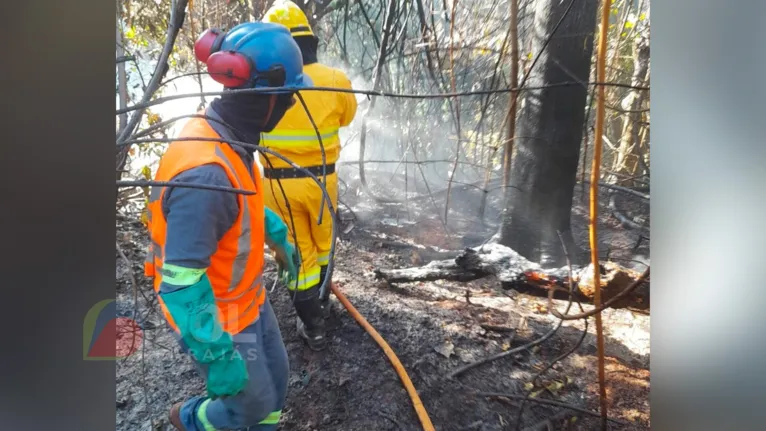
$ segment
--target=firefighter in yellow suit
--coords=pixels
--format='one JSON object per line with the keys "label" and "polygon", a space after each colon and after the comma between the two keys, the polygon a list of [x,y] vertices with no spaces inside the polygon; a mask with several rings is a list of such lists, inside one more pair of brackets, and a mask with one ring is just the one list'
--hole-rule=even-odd
{"label": "firefighter in yellow suit", "polygon": [[[312,179],[275,157],[260,153],[261,162],[264,168],[265,204],[283,219],[289,230],[291,238],[295,234],[300,254],[301,264],[298,282],[288,286],[296,311],[298,332],[312,350],[321,350],[326,347],[324,319],[328,309],[329,283],[324,297],[320,298],[319,289],[327,275],[334,214],[330,213],[328,204],[321,206],[323,195],[319,187]],[[339,128],[350,125],[357,111],[357,102],[354,93],[307,91],[301,94],[320,133],[325,155],[326,188],[331,198],[333,208],[337,208],[337,176],[335,164],[340,156]],[[296,103],[271,132],[263,134],[262,145],[277,152],[322,178],[322,151],[317,134],[301,103]],[[351,88],[350,80],[343,71],[319,63],[317,57],[318,42],[303,11],[291,1],[277,0],[265,14],[263,21],[281,24],[288,28],[302,52],[305,74],[311,78],[315,87]],[[320,208],[324,212],[318,225]]]}

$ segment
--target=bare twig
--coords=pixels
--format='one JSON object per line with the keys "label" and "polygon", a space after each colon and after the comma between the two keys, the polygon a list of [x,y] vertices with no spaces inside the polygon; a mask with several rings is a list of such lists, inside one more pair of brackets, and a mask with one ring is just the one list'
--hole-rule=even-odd
{"label": "bare twig", "polygon": [[468,364],[454,371],[447,376],[450,380],[469,370],[498,359],[503,358],[508,356],[531,348],[542,343],[554,335],[561,325],[560,323],[548,332],[539,338],[526,344],[482,359]]}
{"label": "bare twig", "polygon": [[[122,250],[118,242],[116,242],[116,249],[119,255],[123,262],[126,266],[127,272],[132,285],[134,305],[134,313],[133,317],[134,321],[137,319],[138,299],[138,285],[135,278],[134,273],[132,269],[132,264]],[[131,352],[133,347],[136,347],[131,345]]]}
{"label": "bare twig", "polygon": [[[503,183],[506,187],[510,185],[511,162],[514,145],[514,141],[516,129],[516,119],[517,111],[518,91],[511,92],[511,101],[509,105],[508,116],[508,130],[507,141],[505,146],[503,162]],[[510,0],[511,5],[510,20],[511,48],[511,87],[517,87],[519,64],[518,41],[518,0]]]}
{"label": "bare twig", "polygon": [[[394,0],[388,0],[388,5],[386,11],[386,17],[383,30],[383,34],[375,70],[373,77],[373,90],[378,90],[380,83],[382,70],[386,55],[386,49],[392,30],[392,24],[395,13],[397,2]],[[366,146],[367,128],[368,117],[374,110],[376,98],[372,98],[367,112],[362,120],[360,141],[359,142],[360,153],[359,158],[359,175],[363,190],[369,195],[378,201],[382,200],[372,194],[369,188],[366,180],[363,160]]]}
{"label": "bare twig", "polygon": [[[137,110],[130,119],[126,127],[121,130],[117,137],[118,143],[127,139],[132,133],[135,128],[140,122],[145,108],[149,107],[150,101],[160,84],[168,69],[168,60],[175,44],[176,39],[181,28],[185,17],[185,10],[189,0],[177,0],[172,10],[164,46],[151,79],[144,92],[141,103],[137,104],[130,108],[126,108],[125,112]],[[118,166],[119,170],[123,166]]]}
{"label": "bare twig", "polygon": [[[559,401],[536,398],[532,398],[528,400],[537,403],[565,408],[592,416],[599,417],[601,413],[591,411],[581,407]],[[477,392],[476,395],[490,398],[492,397],[505,398],[515,400],[522,400],[526,399],[526,396],[522,395],[503,393],[491,392]],[[612,418],[608,418],[609,421],[623,425],[629,425],[627,422]]]}
{"label": "bare twig", "polygon": [[[138,302],[138,295],[139,289],[132,268],[132,264],[122,250],[119,244],[116,241],[116,249],[120,257],[123,261],[127,268],[129,278],[130,278],[133,289],[134,311],[133,319],[137,324]],[[141,358],[142,364],[142,386],[144,398],[144,402],[147,410],[147,415],[153,428],[153,418],[152,405],[149,401],[146,380],[145,358],[146,344],[146,336],[142,336]],[[134,342],[136,337],[131,337]],[[131,346],[131,352],[134,347],[136,346]]]}
{"label": "bare twig", "polygon": [[[599,173],[601,161],[602,143],[605,118],[605,88],[602,86],[597,89],[597,102],[594,149],[594,154],[591,171],[589,236],[591,251],[591,259],[593,268],[594,302],[597,309],[601,307],[601,293],[597,233],[598,205],[598,191]],[[598,374],[601,426],[602,431],[607,431],[608,408],[605,377],[604,340],[601,313],[596,313],[595,318],[598,358]],[[602,4],[602,8],[597,63],[597,80],[604,80],[606,75],[605,67],[606,63],[607,39],[611,0],[605,0]]]}
{"label": "bare twig", "polygon": [[623,226],[631,229],[640,230],[648,230],[647,227],[632,220],[620,211],[617,206],[616,201],[616,194],[612,194],[609,199],[608,207],[611,211],[613,216],[619,220]]}
{"label": "bare twig", "polygon": [[[454,178],[458,166],[458,162],[460,158],[461,140],[460,105],[460,100],[456,97],[452,102],[454,105],[454,109],[456,136],[456,145],[454,162],[449,177],[445,202],[444,218],[446,224],[449,214],[451,191]],[[450,48],[449,52],[450,62],[450,83],[452,92],[456,92],[456,81],[454,69],[454,31],[456,20],[456,11],[458,0],[452,0],[452,10],[450,24]]]}
{"label": "bare twig", "polygon": [[[313,87],[303,88],[299,91],[318,91],[359,94],[363,95],[393,98],[418,99],[442,99],[469,96],[506,93],[567,87],[572,86],[583,86],[582,82],[569,81],[544,85],[514,88],[509,87],[499,89],[436,93],[419,94],[415,93],[399,93],[383,91],[351,89],[332,87]],[[225,94],[252,93],[267,93],[294,92],[295,88],[285,87],[260,87],[256,88],[221,91],[212,91],[200,93],[191,93],[172,95],[159,98],[149,102],[138,103],[124,109],[119,109],[115,111],[117,115],[136,110],[143,109],[170,101],[186,98],[197,98],[201,96],[219,96]],[[610,82],[590,82],[586,85],[603,87],[610,86],[615,87],[628,88],[645,91],[650,91],[650,86],[633,86],[629,84]]]}
{"label": "bare twig", "polygon": [[[646,200],[650,200],[650,195],[639,192],[635,190],[629,188],[611,184],[604,183],[602,182],[598,182],[599,187],[610,189],[632,195],[640,198]],[[593,179],[589,180],[585,180],[584,182],[590,184],[592,183]]]}
{"label": "bare twig", "polygon": [[208,190],[219,191],[247,195],[254,195],[255,192],[242,189],[224,186],[209,185],[176,181],[160,181],[138,180],[121,180],[116,182],[117,187],[145,187],[150,186],[189,188]]}
{"label": "bare twig", "polygon": [[[516,420],[516,429],[520,430],[522,417],[526,403],[529,401],[534,389],[537,380],[557,363],[570,355],[579,348],[587,335],[588,325],[588,321],[585,319],[583,330],[581,336],[578,340],[568,351],[557,357],[541,370],[531,379],[532,387],[527,391],[525,399],[521,403]],[[574,289],[573,273],[570,255],[563,236],[561,232],[557,231],[558,236],[560,240],[566,260],[568,271],[569,283],[569,301],[566,309],[568,313],[575,298],[572,293]],[[549,304],[552,302],[553,290],[552,288],[549,293]],[[583,310],[582,304],[578,301],[578,306],[582,312]],[[563,324],[563,318],[559,324]]]}

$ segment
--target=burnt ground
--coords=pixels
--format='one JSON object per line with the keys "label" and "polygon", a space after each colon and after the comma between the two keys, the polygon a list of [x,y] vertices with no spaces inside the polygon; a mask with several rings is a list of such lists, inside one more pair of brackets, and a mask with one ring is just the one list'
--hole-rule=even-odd
{"label": "burnt ground", "polygon": [[[595,328],[591,321],[582,343],[531,386],[532,376],[575,346],[583,336],[583,321],[568,322],[540,346],[476,367],[451,380],[446,376],[460,366],[537,339],[559,323],[547,310],[547,300],[501,290],[497,281],[487,278],[467,283],[444,281],[389,286],[374,279],[374,268],[408,267],[428,262],[422,245],[454,250],[477,244],[491,236],[494,224],[479,228],[463,208],[477,208],[475,194],[466,191],[453,200],[455,208],[453,235],[445,234],[441,223],[427,216],[408,215],[415,220],[405,224],[401,208],[394,205],[372,205],[348,190],[341,190],[341,199],[353,209],[353,214],[341,206],[344,231],[337,249],[335,280],[340,289],[392,347],[407,370],[437,430],[514,430],[520,401],[504,398],[488,398],[475,393],[486,392],[522,395],[532,388],[536,397],[525,406],[522,422],[526,428],[554,416],[553,429],[598,429],[596,417],[534,401],[540,399],[555,400],[598,412]],[[305,347],[295,332],[295,315],[286,292],[278,288],[269,295],[278,317],[290,360],[291,374],[287,403],[280,430],[422,430],[408,396],[383,352],[335,299],[328,323],[329,348],[317,354]],[[142,346],[135,354],[117,363],[117,430],[169,430],[165,415],[172,404],[205,390],[189,359],[180,354],[159,311],[149,282],[141,273],[147,235],[136,217],[117,217],[117,240],[129,261],[140,288],[134,292],[125,260],[117,255],[117,295],[119,315],[136,318],[144,333]],[[649,316],[626,310],[608,310],[604,312],[607,357],[606,374],[610,416],[626,424],[611,423],[609,430],[649,430]],[[649,260],[648,239],[639,240],[639,231],[622,228],[606,207],[609,198],[604,194],[599,227],[603,250],[624,265],[640,269],[639,261]],[[572,218],[575,238],[582,247],[587,247],[587,205],[577,195]],[[627,215],[648,217],[648,204],[622,195],[619,203]],[[558,300],[555,305],[563,311],[567,304]],[[498,212],[485,218],[497,220]]]}

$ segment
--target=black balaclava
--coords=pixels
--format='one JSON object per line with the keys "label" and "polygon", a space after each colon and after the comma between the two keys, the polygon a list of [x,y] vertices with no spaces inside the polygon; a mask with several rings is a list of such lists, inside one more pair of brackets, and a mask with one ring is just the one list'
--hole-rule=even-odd
{"label": "black balaclava", "polygon": [[299,47],[301,51],[303,59],[303,64],[307,65],[319,62],[317,58],[318,44],[318,39],[314,36],[305,35],[303,36],[299,36],[293,37]]}
{"label": "black balaclava", "polygon": [[[223,121],[234,128],[234,133],[240,140],[254,144],[259,144],[261,132],[269,132],[273,130],[291,105],[292,94],[277,94],[269,113],[272,95],[249,93],[227,93],[211,102],[211,106],[221,117]],[[252,153],[252,149],[247,150]]]}

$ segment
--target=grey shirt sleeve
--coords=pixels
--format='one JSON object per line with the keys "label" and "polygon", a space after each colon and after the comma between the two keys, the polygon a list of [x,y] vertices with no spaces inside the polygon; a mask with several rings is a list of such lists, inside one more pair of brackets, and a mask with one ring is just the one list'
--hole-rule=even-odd
{"label": "grey shirt sleeve", "polygon": [[[167,222],[166,239],[164,254],[164,263],[188,268],[203,269],[210,265],[210,258],[218,248],[218,243],[235,222],[239,212],[239,207],[236,195],[231,193],[211,190],[175,187],[167,189],[163,197],[162,210]],[[177,175],[170,181],[180,181],[197,184],[215,185],[232,187],[224,168],[214,164],[210,164],[193,168]],[[160,289],[164,293],[176,290],[180,287],[169,285],[163,282]]]}

